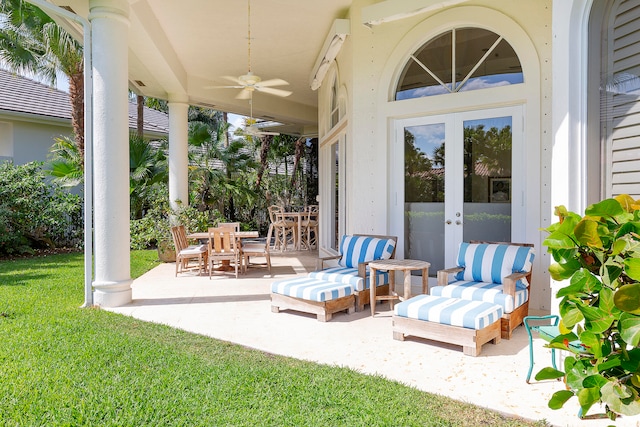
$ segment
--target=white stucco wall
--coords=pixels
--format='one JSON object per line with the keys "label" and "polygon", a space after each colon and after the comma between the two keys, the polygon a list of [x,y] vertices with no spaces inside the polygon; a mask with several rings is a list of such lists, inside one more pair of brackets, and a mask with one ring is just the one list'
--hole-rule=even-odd
{"label": "white stucco wall", "polygon": [[12,158],[13,163],[19,165],[34,161],[46,161],[55,137],[64,136],[72,137],[72,130],[69,125],[50,123],[38,123],[13,119],[15,118],[0,118],[0,157],[5,158]]}
{"label": "white stucco wall", "polygon": [[[524,113],[525,161],[520,167],[527,169],[522,199],[523,230],[514,230],[521,240],[534,243],[537,250],[531,308],[550,310],[551,293],[546,265],[550,264],[541,243],[545,235],[539,230],[552,221],[551,191],[552,127],[551,108],[552,0],[531,0],[514,2],[509,0],[467,1],[458,5],[370,27],[361,24],[361,8],[375,2],[356,1],[350,13],[351,33],[338,56],[336,69],[348,95],[345,159],[346,232],[387,234],[392,227],[394,194],[391,176],[395,171],[391,170],[392,143],[394,136],[393,119],[513,105],[522,105]],[[430,39],[455,25],[483,27],[503,35],[519,55],[525,75],[525,84],[493,89],[489,92],[477,91],[394,102],[390,102],[397,77],[409,54]],[[320,122],[325,124],[330,92],[323,86],[319,92],[319,106]],[[320,142],[326,136],[321,125]]]}

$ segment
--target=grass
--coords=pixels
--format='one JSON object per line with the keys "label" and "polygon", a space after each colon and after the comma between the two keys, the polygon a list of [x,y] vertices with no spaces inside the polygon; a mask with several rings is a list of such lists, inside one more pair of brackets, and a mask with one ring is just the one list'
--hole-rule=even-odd
{"label": "grass", "polygon": [[[119,426],[478,426],[545,426],[544,422],[529,422],[421,391],[378,377],[364,375],[349,369],[325,366],[278,356],[97,309],[83,309],[83,254],[66,254],[0,262],[0,426],[79,426],[86,425]],[[157,263],[156,251],[133,251],[131,273],[135,278]]]}

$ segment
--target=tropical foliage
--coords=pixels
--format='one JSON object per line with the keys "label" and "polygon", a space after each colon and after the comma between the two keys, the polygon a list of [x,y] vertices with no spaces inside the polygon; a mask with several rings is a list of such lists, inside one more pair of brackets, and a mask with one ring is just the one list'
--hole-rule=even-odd
{"label": "tropical foliage", "polygon": [[3,162],[0,166],[0,255],[13,255],[33,252],[34,248],[62,246],[78,246],[82,239],[82,204],[79,196],[63,191],[57,184],[48,182],[41,163],[35,162],[15,167],[11,162]]}
{"label": "tropical foliage", "polygon": [[[583,416],[596,404],[603,403],[607,416],[614,420],[617,415],[640,415],[640,200],[634,200],[626,194],[588,206],[584,216],[568,211],[564,206],[556,207],[556,213],[560,220],[546,229],[550,233],[543,243],[555,261],[549,270],[553,280],[568,281],[567,285],[559,290],[561,320],[559,325],[561,334],[550,343],[550,347],[572,352],[564,361],[564,370],[545,368],[537,374],[536,379],[563,378],[567,389],[555,392],[548,405],[556,410],[572,397],[578,398]],[[568,344],[578,340],[580,350],[575,350]]]}

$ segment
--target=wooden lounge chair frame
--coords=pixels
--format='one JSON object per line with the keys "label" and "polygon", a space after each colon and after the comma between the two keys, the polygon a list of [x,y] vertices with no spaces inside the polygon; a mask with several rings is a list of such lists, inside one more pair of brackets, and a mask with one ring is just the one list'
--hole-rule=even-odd
{"label": "wooden lounge chair frame", "polygon": [[[361,291],[355,291],[356,311],[363,311],[366,304],[370,304],[370,290],[365,287],[365,289]],[[361,234],[353,234],[353,236],[360,236],[383,239],[391,239],[395,242],[393,251],[389,259],[394,259],[397,245],[397,236],[396,236]],[[324,257],[319,258],[317,262],[317,269],[322,270],[326,268],[325,263],[326,261],[335,260],[339,260],[342,256],[342,254]],[[366,281],[366,267],[370,262],[364,262],[358,264],[358,276],[364,278]],[[378,286],[376,292],[379,290],[381,294],[389,294],[389,285],[388,283],[384,285]]]}
{"label": "wooden lounge chair frame", "polygon": [[[501,337],[504,339],[510,339],[514,329],[523,324],[524,319],[528,314],[530,295],[530,291],[532,271],[525,273],[514,273],[503,278],[503,293],[510,295],[515,299],[516,289],[516,282],[522,278],[526,278],[528,295],[527,301],[523,304],[515,309],[510,313],[503,314],[501,321]],[[437,272],[437,286],[448,286],[448,276],[464,270],[462,267],[456,267],[441,270]],[[470,243],[477,244],[499,244],[515,246],[534,247],[534,245],[529,243],[498,242],[480,241],[470,241]]]}

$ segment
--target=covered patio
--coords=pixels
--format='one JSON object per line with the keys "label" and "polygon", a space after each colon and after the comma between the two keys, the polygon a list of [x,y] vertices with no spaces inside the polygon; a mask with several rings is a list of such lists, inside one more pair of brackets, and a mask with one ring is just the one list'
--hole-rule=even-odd
{"label": "covered patio", "polygon": [[[553,381],[529,384],[525,382],[529,360],[527,335],[523,326],[516,329],[511,340],[502,340],[498,345],[486,344],[478,357],[464,356],[460,347],[411,338],[403,342],[392,340],[391,314],[386,304],[378,304],[376,317],[371,317],[369,309],[351,314],[339,313],[328,323],[317,322],[315,315],[285,311],[272,314],[270,304],[270,285],[273,280],[303,275],[315,269],[317,252],[296,252],[272,253],[272,276],[263,268],[252,268],[237,280],[231,275],[214,277],[211,281],[207,276],[198,277],[196,273],[174,276],[174,265],[170,263],[160,265],[133,282],[133,303],[109,310],[147,321],[156,322],[267,352],[329,365],[347,367],[365,374],[378,375],[433,393],[440,394],[519,417],[536,420],[544,419],[552,425],[596,427],[610,425],[606,420],[579,420],[577,402],[574,398],[558,411],[547,408],[548,398],[562,387],[560,383]],[[543,340],[535,340],[536,365],[533,373],[550,363],[550,351],[543,347]],[[616,426],[637,425],[637,419],[618,419]],[[414,282],[413,293],[420,292],[419,280]]]}

